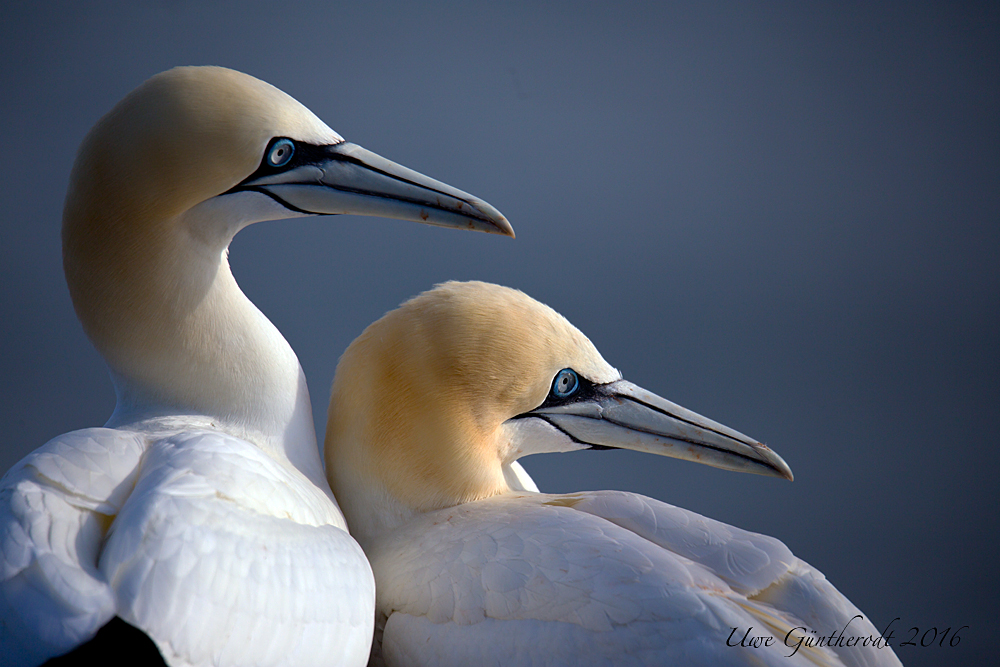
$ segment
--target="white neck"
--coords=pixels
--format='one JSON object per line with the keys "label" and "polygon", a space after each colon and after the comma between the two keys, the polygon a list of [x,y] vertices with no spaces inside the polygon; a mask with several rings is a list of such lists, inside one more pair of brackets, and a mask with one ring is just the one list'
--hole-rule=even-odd
{"label": "white neck", "polygon": [[254,443],[278,461],[287,461],[321,488],[328,489],[318,451],[305,376],[292,349],[278,331],[238,288],[226,258],[228,242],[237,230],[233,225],[213,239],[191,233],[192,228],[203,229],[198,218],[158,226],[156,242],[146,242],[141,262],[117,262],[119,272],[111,275],[96,268],[90,275],[100,296],[97,316],[114,324],[97,335],[88,325],[87,304],[76,304],[89,334],[109,364],[118,401],[108,427],[134,427],[149,420],[174,415],[198,415],[210,418],[215,428]]}

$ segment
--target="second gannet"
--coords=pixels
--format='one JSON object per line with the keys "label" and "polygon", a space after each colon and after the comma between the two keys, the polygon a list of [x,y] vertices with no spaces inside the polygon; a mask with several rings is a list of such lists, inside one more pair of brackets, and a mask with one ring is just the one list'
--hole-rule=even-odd
{"label": "second gannet", "polygon": [[370,559],[377,583],[376,635],[370,665],[533,665],[774,665],[900,665],[873,625],[817,571],[796,557],[777,539],[741,530],[638,494],[609,491],[554,495],[541,493],[517,460],[533,453],[622,448],[692,460],[732,470],[793,478],[786,463],[766,446],[623,380],[585,336],[555,311],[512,289],[489,284],[451,282],[420,295],[368,327],[342,355],[333,385],[325,445],[328,477],[353,533]]}
{"label": "second gannet", "polygon": [[226,258],[231,239],[245,226],[262,220],[345,213],[384,216],[513,235],[506,219],[486,203],[347,142],[292,97],[248,75],[217,67],[182,67],[152,77],[113,108],[86,136],[72,171],[63,220],[64,268],[74,306],[87,334],[109,365],[117,396],[116,408],[106,426],[58,436],[15,465],[0,483],[0,660],[6,667],[34,666],[83,644],[115,616],[146,632],[171,666],[356,665],[367,661],[372,634],[374,591],[370,567],[347,527],[322,473],[305,376],[285,339],[237,287]]}

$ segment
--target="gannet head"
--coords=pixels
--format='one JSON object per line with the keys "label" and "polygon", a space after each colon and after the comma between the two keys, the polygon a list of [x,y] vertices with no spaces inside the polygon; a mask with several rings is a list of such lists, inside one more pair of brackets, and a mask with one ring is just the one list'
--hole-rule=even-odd
{"label": "gannet head", "polygon": [[267,219],[346,213],[384,216],[513,235],[509,224],[496,210],[481,200],[393,163],[344,140],[300,103],[276,88],[250,76],[220,67],[179,67],[152,77],[120,102],[95,125],[82,144],[74,166],[64,212],[64,264],[73,300],[89,334],[102,338],[104,325],[116,322],[105,311],[122,298],[123,283],[141,274],[154,275],[158,263],[189,262],[196,252],[217,255],[227,247],[235,233],[248,224]]}
{"label": "gannet head", "polygon": [[345,351],[334,379],[325,444],[328,479],[346,514],[349,526],[362,543],[407,514],[445,507],[509,491],[505,467],[527,454],[591,449],[622,448],[682,458],[732,470],[787,477],[792,474],[782,459],[761,443],[685,409],[625,381],[580,331],[555,311],[516,290],[479,282],[448,282],[412,299],[368,327]]}
{"label": "gannet head", "polygon": [[514,235],[504,217],[483,201],[348,143],[297,101],[274,87],[245,74],[218,67],[180,67],[152,77],[105,114],[85,138],[72,171],[63,224],[64,267],[74,305],[88,335],[112,368],[121,407],[126,394],[130,401],[216,415],[260,409],[268,386],[287,394],[287,385],[273,376],[298,372],[298,365],[284,341],[242,295],[230,273],[225,251],[236,232],[257,221],[303,216],[347,213],[401,218],[431,224]]}

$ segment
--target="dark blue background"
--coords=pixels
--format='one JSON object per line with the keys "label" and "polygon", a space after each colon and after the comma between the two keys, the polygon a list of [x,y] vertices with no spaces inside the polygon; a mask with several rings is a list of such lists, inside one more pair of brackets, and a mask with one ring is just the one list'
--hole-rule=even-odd
{"label": "dark blue background", "polygon": [[0,471],[55,434],[104,422],[114,403],[104,366],[76,323],[62,275],[59,234],[61,207],[72,159],[86,130],[122,96],[155,72],[180,64],[220,64],[251,73],[294,95],[349,140],[486,199],[509,216],[518,240],[352,216],[261,224],[243,232],[232,245],[231,262],[243,289],[286,335],[310,378],[319,432],[337,357],[363,327],[402,300],[446,279],[484,279],[520,288],[568,316],[630,380],[770,444],[795,470],[794,484],[620,451],[538,456],[524,461],[544,491],[628,488],[782,540],[823,572],[881,628],[894,618],[897,644],[909,629],[968,625],[957,648],[900,647],[905,665],[983,664],[994,651],[998,511],[996,438],[1000,430],[1000,140],[1000,19],[996,3],[646,3],[442,3],[420,8],[386,3],[244,2],[8,3],[0,27],[0,184],[0,427],[4,428]]}

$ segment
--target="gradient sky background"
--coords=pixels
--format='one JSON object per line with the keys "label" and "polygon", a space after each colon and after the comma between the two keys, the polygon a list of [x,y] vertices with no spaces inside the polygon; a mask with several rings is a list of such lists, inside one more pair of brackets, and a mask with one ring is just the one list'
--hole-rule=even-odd
{"label": "gradient sky background", "polygon": [[230,251],[234,272],[245,292],[289,339],[310,380],[317,427],[322,434],[330,381],[340,352],[367,324],[408,297],[447,279],[481,279],[517,287],[568,316],[629,380],[770,444],[795,470],[794,483],[627,452],[581,452],[522,460],[544,491],[626,488],[776,537],[825,575],[882,628],[895,617],[896,645],[918,630],[965,626],[959,647],[898,647],[905,665],[984,664],[995,653],[998,511],[996,439],[1000,426],[1000,19],[997,3],[830,3],[525,3],[359,4],[242,2],[8,3],[0,27],[0,131],[7,147],[0,162],[0,424],[4,430],[0,471],[62,431],[102,424],[113,408],[113,391],[102,362],[76,322],[61,270],[59,218],[71,163],[84,133],[121,97],[154,73],[181,64],[220,64],[251,73],[294,95],[349,140],[487,200],[510,218],[517,240],[370,218],[338,217],[259,224],[239,234]]}

